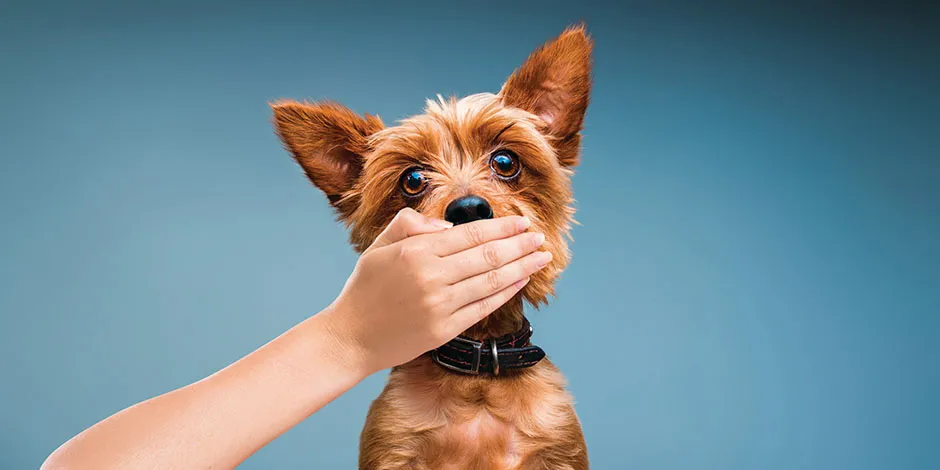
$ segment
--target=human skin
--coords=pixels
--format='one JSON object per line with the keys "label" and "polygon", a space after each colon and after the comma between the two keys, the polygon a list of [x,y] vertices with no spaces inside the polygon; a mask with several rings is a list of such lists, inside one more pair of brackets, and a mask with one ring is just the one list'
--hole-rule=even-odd
{"label": "human skin", "polygon": [[129,407],[88,428],[59,447],[44,462],[42,469],[185,468],[233,468],[272,440],[311,415],[373,373],[406,362],[445,343],[497,309],[519,291],[533,274],[551,261],[551,253],[539,250],[545,236],[527,231],[529,220],[515,215],[456,226],[404,208],[359,259],[343,290],[332,304],[231,365],[199,381]]}

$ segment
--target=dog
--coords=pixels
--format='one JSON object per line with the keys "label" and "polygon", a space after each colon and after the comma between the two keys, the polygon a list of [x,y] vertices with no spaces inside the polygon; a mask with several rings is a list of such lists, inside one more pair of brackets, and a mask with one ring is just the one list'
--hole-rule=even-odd
{"label": "dog", "polygon": [[482,469],[588,469],[587,447],[564,377],[539,348],[529,342],[532,331],[522,312],[524,301],[537,308],[554,295],[554,281],[571,260],[567,242],[574,212],[570,179],[580,159],[581,133],[590,93],[593,42],[582,25],[574,25],[536,50],[511,74],[498,93],[482,93],[461,98],[427,100],[425,113],[405,119],[396,126],[386,127],[378,116],[360,115],[334,102],[272,102],[274,128],[285,146],[315,186],[323,192],[349,230],[351,243],[359,253],[366,249],[400,209],[410,207],[424,214],[461,223],[492,216],[523,215],[531,219],[531,229],[546,234],[543,248],[553,254],[550,265],[531,276],[530,282],[510,301],[450,343],[391,370],[386,387],[370,407],[360,441],[359,469]]}

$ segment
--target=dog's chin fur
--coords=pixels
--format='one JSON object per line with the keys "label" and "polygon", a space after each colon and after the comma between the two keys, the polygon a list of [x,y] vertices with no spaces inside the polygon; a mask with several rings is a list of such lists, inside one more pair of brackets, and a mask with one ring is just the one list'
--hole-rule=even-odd
{"label": "dog's chin fur", "polygon": [[[520,325],[525,301],[538,308],[554,293],[554,282],[570,260],[567,242],[574,212],[570,178],[580,156],[580,134],[590,91],[591,43],[582,26],[576,26],[536,51],[509,78],[498,94],[483,93],[461,98],[428,100],[424,113],[404,120],[395,126],[385,127],[377,116],[361,116],[333,102],[305,102],[283,101],[273,104],[275,127],[283,142],[313,183],[326,194],[341,220],[349,227],[351,244],[360,253],[370,245],[398,211],[408,206],[431,217],[444,218],[445,207],[454,199],[473,194],[489,202],[495,216],[524,215],[532,221],[530,230],[545,233],[543,249],[553,254],[552,264],[533,275],[523,290],[493,314],[466,332],[470,337],[494,337],[516,330]],[[507,180],[496,175],[490,167],[490,157],[498,150],[507,150],[517,155],[522,169],[517,177]],[[401,175],[413,167],[420,167],[430,183],[418,197],[405,196],[401,187]],[[445,382],[449,381],[434,370],[432,375]],[[424,370],[416,366],[409,370]]]}

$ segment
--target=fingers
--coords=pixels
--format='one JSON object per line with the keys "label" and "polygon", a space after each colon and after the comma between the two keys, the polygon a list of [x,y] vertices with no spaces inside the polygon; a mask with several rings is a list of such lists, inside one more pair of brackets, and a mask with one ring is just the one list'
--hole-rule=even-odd
{"label": "fingers", "polygon": [[370,247],[370,249],[386,246],[397,242],[412,236],[439,231],[453,226],[453,224],[439,219],[430,218],[410,208],[405,208],[398,212],[389,224],[377,238]]}
{"label": "fingers", "polygon": [[499,268],[528,254],[539,248],[545,241],[544,233],[526,232],[507,238],[488,242],[482,245],[468,249],[444,258],[450,268],[445,277],[445,281],[449,284],[456,283],[477,275]]}
{"label": "fingers", "polygon": [[531,224],[530,220],[526,217],[516,216],[508,216],[492,219],[486,219],[460,225],[439,235],[432,243],[432,252],[439,256],[446,256],[463,251],[490,241],[509,237],[525,231]]}
{"label": "fingers", "polygon": [[493,295],[505,289],[521,279],[525,279],[545,266],[552,260],[551,252],[539,251],[527,255],[517,260],[507,264],[497,269],[488,271],[452,285],[447,289],[452,289],[451,293],[453,302],[456,306],[465,306]]}
{"label": "fingers", "polygon": [[526,277],[513,283],[499,291],[489,296],[476,301],[464,306],[451,315],[449,323],[449,330],[455,332],[452,336],[459,334],[489,315],[498,308],[506,303],[524,287],[529,282],[530,278]]}

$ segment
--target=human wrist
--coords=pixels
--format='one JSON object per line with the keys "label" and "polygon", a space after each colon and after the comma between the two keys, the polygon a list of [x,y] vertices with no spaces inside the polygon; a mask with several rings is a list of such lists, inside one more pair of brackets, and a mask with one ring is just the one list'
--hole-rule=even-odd
{"label": "human wrist", "polygon": [[373,365],[375,361],[357,333],[359,329],[355,322],[355,316],[350,313],[349,307],[338,300],[309,320],[318,320],[319,326],[322,336],[321,340],[326,347],[326,352],[344,373],[359,381],[378,371]]}

